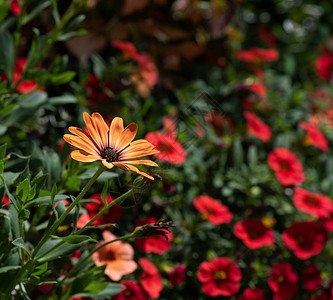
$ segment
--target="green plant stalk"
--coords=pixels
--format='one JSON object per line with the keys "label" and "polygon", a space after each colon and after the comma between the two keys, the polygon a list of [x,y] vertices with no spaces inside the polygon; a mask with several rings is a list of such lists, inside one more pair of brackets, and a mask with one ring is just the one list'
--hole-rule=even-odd
{"label": "green plant stalk", "polygon": [[[42,50],[42,54],[39,54],[39,57],[44,57],[49,51],[52,46],[56,41],[60,32],[65,26],[68,22],[75,14],[75,9],[73,3],[71,4],[67,10],[64,15],[61,21],[53,31],[47,38],[46,43],[45,41],[45,46]],[[16,90],[19,84],[24,80],[25,80],[25,75],[26,71],[30,69],[35,67],[41,60],[41,59],[36,60],[35,58],[32,62],[27,62],[27,64],[20,77],[16,84],[11,89]]]}
{"label": "green plant stalk", "polygon": [[50,235],[54,233],[54,232],[64,220],[70,212],[78,203],[80,201],[96,180],[103,172],[106,168],[105,166],[101,165],[94,175],[92,177],[85,186],[80,193],[67,209],[59,218],[59,219],[55,221],[53,225],[47,231],[43,236],[41,240],[37,245],[34,250],[31,256],[33,260],[39,250],[45,242],[46,242]]}
{"label": "green plant stalk", "polygon": [[7,295],[11,293],[11,292],[18,282],[20,282],[26,271],[30,266],[33,266],[36,259],[35,257],[39,250],[42,246],[48,239],[50,235],[54,232],[67,216],[70,212],[78,203],[80,201],[96,180],[103,172],[107,168],[104,166],[102,164],[86,185],[82,190],[75,200],[59,218],[54,223],[44,235],[40,242],[39,242],[32,253],[30,260],[25,264],[22,267],[18,273],[15,280],[12,283],[7,289],[6,292]]}
{"label": "green plant stalk", "polygon": [[[120,196],[114,200],[102,209],[85,225],[80,229],[72,232],[69,236],[74,234],[76,235],[80,234],[86,230],[87,230],[87,227],[91,225],[95,220],[103,214],[114,205],[116,204],[127,197],[128,196],[133,192],[133,189],[130,189],[130,190]],[[48,254],[59,247],[65,243],[65,241],[62,241],[57,244],[49,249],[48,250],[37,257],[36,260],[38,260],[44,256]]]}
{"label": "green plant stalk", "polygon": [[115,239],[111,241],[105,243],[92,250],[90,253],[76,264],[73,269],[72,269],[63,277],[61,281],[57,283],[57,285],[62,284],[66,278],[71,276],[72,274],[76,272],[77,269],[91,256],[96,252],[105,246],[114,242],[128,239],[133,237],[134,236],[134,232],[131,233]]}

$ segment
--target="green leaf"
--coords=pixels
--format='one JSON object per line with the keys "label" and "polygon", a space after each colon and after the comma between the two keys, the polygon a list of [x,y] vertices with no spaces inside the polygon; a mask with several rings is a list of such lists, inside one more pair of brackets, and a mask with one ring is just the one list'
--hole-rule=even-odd
{"label": "green leaf", "polygon": [[0,115],[4,115],[8,113],[18,105],[15,104],[11,104],[4,107],[4,108],[0,110]]}
{"label": "green leaf", "polygon": [[28,176],[27,178],[18,185],[16,189],[16,195],[22,202],[26,202],[26,201],[28,198],[30,191],[30,180]]}
{"label": "green leaf", "polygon": [[39,2],[37,6],[27,15],[23,18],[22,23],[24,25],[40,14],[40,12],[44,10],[46,8],[51,5],[51,2],[49,1],[45,1],[43,2]]}
{"label": "green leaf", "polygon": [[20,269],[22,267],[20,266],[8,266],[0,268],[0,273],[5,273],[12,270]]}
{"label": "green leaf", "polygon": [[69,190],[69,191],[73,192],[81,190],[80,189],[80,185],[81,181],[80,181],[79,177],[75,176],[70,176],[67,180],[65,186],[66,184],[66,186]]}
{"label": "green leaf", "polygon": [[0,22],[6,17],[9,9],[9,6],[7,2],[5,1],[0,1]]}
{"label": "green leaf", "polygon": [[93,240],[90,236],[84,235],[68,235],[70,236],[62,237],[58,237],[61,239],[66,242],[70,244],[76,244],[87,241],[96,242],[98,241],[94,239]]}
{"label": "green leaf", "polygon": [[51,202],[51,206],[54,207],[54,200],[57,193],[57,187],[55,183],[54,185],[51,192],[50,198]]}
{"label": "green leaf", "polygon": [[36,176],[31,182],[31,186],[34,187],[35,187],[35,193],[38,194],[43,187],[45,183],[47,178],[47,174],[44,174],[41,172],[36,175]]}
{"label": "green leaf", "polygon": [[38,266],[37,266],[35,270],[32,274],[34,276],[38,276],[44,274],[48,269],[48,262],[45,262],[45,263]]}
{"label": "green leaf", "polygon": [[7,144],[4,144],[0,146],[0,158],[1,160],[4,159],[6,152],[6,150]]}
{"label": "green leaf", "polygon": [[0,33],[0,65],[4,70],[7,76],[10,83],[11,83],[13,79],[14,63],[14,45],[13,36],[6,30],[1,30]]}
{"label": "green leaf", "polygon": [[74,96],[70,95],[62,95],[64,96],[54,97],[49,98],[48,103],[52,105],[58,105],[73,104],[77,103],[77,99]]}
{"label": "green leaf", "polygon": [[71,254],[80,248],[85,242],[80,243],[76,244],[63,243],[63,242],[58,240],[52,240],[45,243],[38,252],[37,255],[38,256],[45,252],[49,249],[60,243],[62,243],[62,245],[46,255],[40,258],[38,261],[42,263],[43,262],[51,261],[52,260]]}
{"label": "green leaf", "polygon": [[30,253],[22,238],[20,237],[16,239],[11,243],[14,245],[19,248],[23,249],[28,256],[30,257]]}
{"label": "green leaf", "polygon": [[19,106],[23,108],[32,108],[37,107],[46,102],[47,100],[47,93],[43,92],[37,92],[37,91],[30,94],[22,96],[21,97],[20,101],[18,103]]}
{"label": "green leaf", "polygon": [[103,187],[102,194],[101,192],[101,197],[103,201],[105,206],[109,205],[108,204],[106,200],[106,195],[108,188],[108,181],[105,181],[105,183]]}
{"label": "green leaf", "polygon": [[70,81],[75,77],[76,73],[77,72],[72,71],[68,71],[60,74],[54,75],[51,78],[51,82],[52,84],[56,84],[61,85],[59,84],[64,84]]}
{"label": "green leaf", "polygon": [[[72,296],[74,296],[89,297],[95,299],[108,299],[112,296],[117,294],[125,289],[125,287],[115,283],[108,283],[106,287],[101,291],[96,293],[82,292],[78,293]],[[89,289],[92,284],[88,285]],[[100,283],[97,287],[101,287]]]}
{"label": "green leaf", "polygon": [[[26,203],[24,206],[24,208],[28,208],[32,206],[38,206],[47,205],[51,205],[51,196],[43,196]],[[67,197],[69,196],[62,194],[55,196],[54,201],[57,202],[61,200],[69,198]]]}

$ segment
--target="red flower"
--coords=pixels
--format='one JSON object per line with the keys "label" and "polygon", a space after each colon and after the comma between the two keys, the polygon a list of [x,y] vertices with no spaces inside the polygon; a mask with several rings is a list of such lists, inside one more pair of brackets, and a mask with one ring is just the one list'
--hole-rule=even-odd
{"label": "red flower", "polygon": [[135,60],[137,60],[138,55],[139,55],[136,48],[135,47],[132,43],[125,41],[120,41],[116,40],[118,41],[114,41],[110,44],[114,47],[122,51],[125,57],[125,58],[129,58]]}
{"label": "red flower", "polygon": [[139,263],[143,270],[143,273],[141,279],[141,284],[146,293],[152,298],[155,299],[159,298],[160,293],[163,288],[162,281],[162,277],[159,273],[158,270],[155,265],[146,258],[141,258],[140,260],[139,258]]}
{"label": "red flower", "polygon": [[273,269],[271,274],[269,275],[268,282],[271,289],[274,293],[274,299],[281,299],[290,298],[294,297],[297,293],[298,289],[298,277],[297,273],[293,270],[291,264],[280,262],[273,265]]}
{"label": "red flower", "polygon": [[256,249],[273,244],[275,242],[275,238],[273,232],[273,230],[268,228],[263,224],[261,220],[252,218],[238,222],[234,226],[234,232],[235,236],[241,239],[248,248],[252,249]]}
{"label": "red flower", "polygon": [[276,40],[276,38],[272,32],[270,32],[265,24],[261,23],[259,26],[258,31],[259,36],[268,47],[275,47],[277,43]]}
{"label": "red flower", "polygon": [[[105,205],[100,194],[95,194],[90,197],[91,200],[95,200],[94,202],[86,204],[85,207],[88,213],[81,215],[78,221],[77,228],[81,228],[91,220]],[[118,222],[121,218],[121,207],[116,204],[111,207],[107,212],[103,214],[96,220],[91,225],[101,225],[110,223],[114,224]],[[106,194],[106,200],[109,205],[114,199],[110,196]],[[103,227],[100,229],[105,229],[109,227]]]}
{"label": "red flower", "polygon": [[109,101],[112,96],[112,85],[110,81],[102,80],[101,81],[93,74],[89,74],[88,79],[85,85],[85,89],[86,89],[88,94],[89,104],[103,103]]}
{"label": "red flower", "polygon": [[3,208],[8,209],[8,205],[4,205],[10,203],[8,196],[4,195],[2,200],[1,205],[3,205]]}
{"label": "red flower", "polygon": [[123,283],[120,284],[125,287],[125,289],[116,295],[111,298],[113,300],[148,300],[149,298],[147,294],[145,292],[142,287],[133,281],[128,280]]}
{"label": "red flower", "polygon": [[277,178],[282,185],[290,185],[295,184],[293,185],[301,184],[305,180],[305,176],[303,172],[303,166],[298,160],[294,153],[285,148],[277,148],[269,153],[268,158],[268,163],[270,167],[274,170]]}
{"label": "red flower", "polygon": [[186,266],[184,265],[179,264],[172,270],[171,270],[169,274],[168,274],[171,285],[174,286],[181,284],[185,279],[186,277]]}
{"label": "red flower", "polygon": [[226,257],[218,257],[202,263],[200,264],[198,274],[197,273],[198,278],[202,283],[202,288],[203,292],[210,296],[214,297],[222,295],[223,296],[230,296],[236,293],[239,289],[239,282],[242,276],[241,272],[236,263],[232,261]]}
{"label": "red flower", "polygon": [[324,218],[328,216],[333,207],[333,204],[331,200],[328,196],[321,194],[312,193],[308,191],[301,188],[294,188],[294,196],[293,200],[295,207],[299,210],[317,218]]}
{"label": "red flower", "polygon": [[247,125],[247,130],[252,134],[260,139],[265,142],[268,142],[271,137],[272,132],[271,131],[270,127],[260,120],[255,114],[251,112],[246,111],[243,113],[248,122]]}
{"label": "red flower", "polygon": [[204,218],[208,220],[210,222],[217,225],[223,224],[231,222],[232,218],[233,217],[228,208],[228,207],[222,204],[217,200],[211,197],[205,195],[201,195],[201,196],[196,197],[194,201],[194,206],[202,213]]}
{"label": "red flower", "polygon": [[10,9],[12,13],[16,16],[18,16],[20,13],[21,8],[18,0],[12,0],[10,4]]}
{"label": "red flower", "polygon": [[324,225],[327,230],[332,232],[333,230],[333,208],[332,208],[329,213],[326,217],[326,218],[320,220],[322,221]]}
{"label": "red flower", "polygon": [[321,273],[319,269],[312,263],[310,263],[307,268],[303,271],[302,276],[302,282],[304,283],[306,291],[310,292],[314,292],[316,290],[321,286],[322,280]]}
{"label": "red flower", "polygon": [[309,143],[310,144],[320,149],[325,152],[329,151],[328,146],[328,142],[323,133],[317,129],[317,127],[311,124],[307,123],[303,121],[300,121],[298,125],[307,131],[307,137],[306,137]]}
{"label": "red flower", "polygon": [[237,58],[243,61],[250,63],[259,64],[266,61],[271,62],[275,61],[279,59],[279,53],[274,49],[253,48],[250,48],[252,49],[238,51],[236,54]]}
{"label": "red flower", "polygon": [[[146,253],[151,253],[160,254],[165,252],[169,250],[170,248],[170,242],[173,238],[172,233],[166,231],[167,237],[168,235],[168,240],[164,239],[166,238],[160,235],[138,239],[135,239],[134,243],[136,247],[140,250],[145,252]],[[146,217],[145,219],[137,221],[134,226],[134,228],[147,224],[152,223],[152,224],[157,222],[156,218],[150,217]]]}
{"label": "red flower", "polygon": [[261,289],[255,288],[246,288],[243,293],[243,294],[238,297],[238,300],[268,300],[268,299],[265,294]]}
{"label": "red flower", "polygon": [[185,162],[186,158],[186,152],[180,143],[176,139],[169,135],[161,132],[149,132],[145,137],[151,144],[155,145],[156,149],[161,152],[154,154],[158,159],[174,164],[179,164]]}
{"label": "red flower", "polygon": [[315,64],[316,71],[318,76],[323,79],[328,81],[333,79],[333,55],[332,53],[328,53],[321,56],[316,59]]}
{"label": "red flower", "polygon": [[282,235],[282,240],[285,245],[290,249],[294,251],[295,256],[301,259],[307,259],[312,256],[319,254],[322,250],[328,238],[326,230],[317,222],[306,221],[302,222],[295,223],[288,227],[286,231]]}
{"label": "red flower", "polygon": [[[20,80],[21,76],[25,69],[27,60],[26,58],[18,58],[16,64],[14,72],[13,81],[14,85],[15,84]],[[37,82],[35,81],[27,80],[23,80],[17,87],[17,91],[20,93],[29,93],[35,90],[37,86]]]}

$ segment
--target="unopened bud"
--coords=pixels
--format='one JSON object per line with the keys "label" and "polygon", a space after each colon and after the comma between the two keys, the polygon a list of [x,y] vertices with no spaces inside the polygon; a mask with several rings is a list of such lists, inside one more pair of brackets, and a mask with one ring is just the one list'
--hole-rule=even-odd
{"label": "unopened bud", "polygon": [[172,227],[173,226],[172,221],[164,222],[163,218],[156,223],[148,224],[144,224],[146,225],[136,227],[133,233],[133,237],[136,238],[142,238],[154,236],[160,236],[158,235],[164,236],[168,241],[168,237],[167,235],[170,231],[170,227]]}
{"label": "unopened bud", "polygon": [[144,176],[140,176],[135,179],[133,183],[133,185],[134,193],[143,194],[148,192],[157,180],[161,180],[161,176],[155,173],[148,174],[155,178],[152,180]]}

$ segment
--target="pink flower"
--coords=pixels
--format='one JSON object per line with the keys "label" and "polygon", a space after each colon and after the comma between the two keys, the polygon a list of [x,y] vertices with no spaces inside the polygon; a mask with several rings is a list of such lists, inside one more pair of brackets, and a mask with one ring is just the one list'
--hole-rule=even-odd
{"label": "pink flower", "polygon": [[[121,241],[117,241],[107,245],[100,249],[91,256],[96,265],[99,266],[106,265],[105,273],[111,280],[115,281],[119,281],[123,276],[131,273],[135,271],[138,265],[132,260],[134,252],[130,244]],[[113,234],[108,231],[104,231],[103,236],[104,240],[95,245],[99,247],[100,245],[113,240],[117,238]]]}

